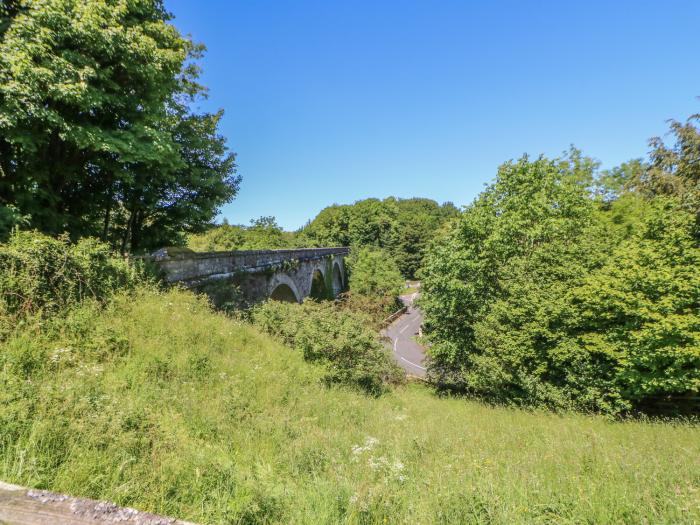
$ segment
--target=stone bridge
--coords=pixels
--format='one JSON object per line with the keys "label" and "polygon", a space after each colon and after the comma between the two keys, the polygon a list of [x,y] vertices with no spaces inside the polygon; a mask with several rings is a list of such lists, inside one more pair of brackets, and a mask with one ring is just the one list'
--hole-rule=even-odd
{"label": "stone bridge", "polygon": [[301,302],[305,297],[321,298],[335,298],[347,285],[344,258],[350,250],[347,247],[214,252],[197,253],[180,249],[162,249],[147,258],[161,270],[168,282],[178,283],[207,293],[218,306],[234,302],[254,303],[270,298],[280,300]]}

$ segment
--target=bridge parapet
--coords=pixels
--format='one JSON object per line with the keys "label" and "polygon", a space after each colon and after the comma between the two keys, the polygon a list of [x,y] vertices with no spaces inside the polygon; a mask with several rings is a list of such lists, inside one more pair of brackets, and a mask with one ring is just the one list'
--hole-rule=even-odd
{"label": "bridge parapet", "polygon": [[278,269],[286,263],[291,264],[296,261],[303,262],[335,257],[343,257],[349,253],[349,247],[333,247],[329,248],[314,248],[271,250],[225,251],[213,252],[170,252],[166,249],[160,250],[151,255],[148,259],[155,263],[164,273],[167,282],[182,282],[186,284],[196,285],[209,281],[229,278],[244,273],[258,273],[273,269]]}

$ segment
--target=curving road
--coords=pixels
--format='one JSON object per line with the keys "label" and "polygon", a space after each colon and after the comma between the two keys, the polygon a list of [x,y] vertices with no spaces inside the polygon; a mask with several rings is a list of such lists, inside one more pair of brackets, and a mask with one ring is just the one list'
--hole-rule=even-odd
{"label": "curving road", "polygon": [[423,347],[416,342],[414,338],[418,335],[423,319],[422,312],[413,306],[413,302],[418,294],[414,294],[400,297],[407,307],[407,312],[385,329],[384,334],[391,340],[392,352],[398,364],[409,374],[424,378],[426,374],[426,369],[424,366],[425,353]]}

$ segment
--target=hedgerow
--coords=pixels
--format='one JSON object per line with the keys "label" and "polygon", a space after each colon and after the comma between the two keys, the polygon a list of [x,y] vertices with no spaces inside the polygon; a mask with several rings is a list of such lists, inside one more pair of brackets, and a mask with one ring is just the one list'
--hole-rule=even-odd
{"label": "hedgerow", "polygon": [[132,289],[138,284],[146,282],[146,278],[140,268],[122,257],[115,256],[107,245],[88,237],[72,244],[66,237],[56,238],[36,232],[14,232],[6,244],[0,244],[0,317],[7,323],[31,315],[63,312],[89,298],[102,302],[116,292]]}

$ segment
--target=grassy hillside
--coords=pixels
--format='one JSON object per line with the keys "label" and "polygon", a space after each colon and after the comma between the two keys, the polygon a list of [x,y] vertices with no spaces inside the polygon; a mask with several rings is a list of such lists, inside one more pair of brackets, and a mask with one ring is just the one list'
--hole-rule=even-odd
{"label": "grassy hillside", "polygon": [[439,399],[419,385],[404,387],[376,399],[354,391],[321,386],[322,371],[250,327],[211,312],[203,302],[187,292],[175,291],[119,297],[104,311],[88,303],[62,320],[30,322],[4,344],[0,357],[0,480],[99,498],[204,523],[695,523],[700,522],[700,427],[637,422],[617,423],[594,417],[537,413],[490,407],[457,399]]}

